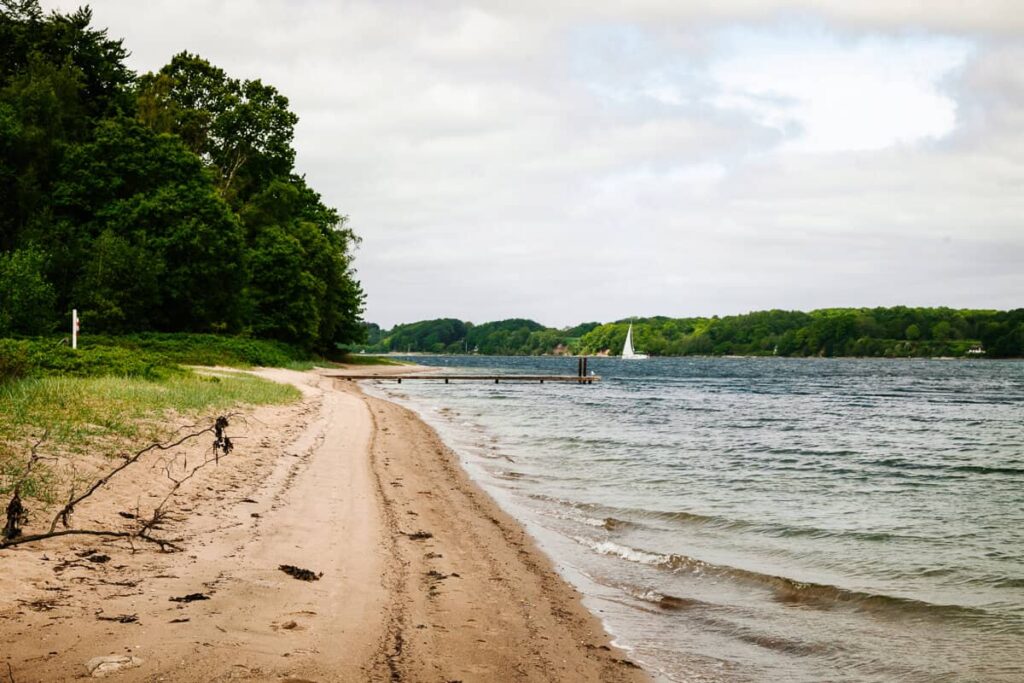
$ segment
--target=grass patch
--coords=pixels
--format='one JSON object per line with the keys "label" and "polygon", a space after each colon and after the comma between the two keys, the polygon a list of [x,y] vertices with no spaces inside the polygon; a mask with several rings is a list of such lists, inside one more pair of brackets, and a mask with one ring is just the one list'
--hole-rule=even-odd
{"label": "grass patch", "polygon": [[372,366],[398,366],[415,365],[407,361],[402,361],[384,356],[375,355],[347,354],[339,362],[349,365]]}
{"label": "grass patch", "polygon": [[82,469],[106,467],[104,458],[112,458],[149,443],[167,440],[174,427],[228,412],[242,405],[282,404],[300,399],[301,393],[296,388],[242,373],[203,375],[187,369],[184,365],[217,365],[238,368],[269,366],[309,369],[326,363],[301,350],[279,342],[227,336],[194,334],[141,334],[116,337],[89,335],[81,340],[80,349],[73,350],[60,338],[0,339],[0,494],[8,494],[20,478],[32,444],[46,431],[47,437],[40,451],[59,458],[42,461],[24,487],[23,496],[52,503],[58,489],[83,476]]}
{"label": "grass patch", "polygon": [[218,365],[243,368],[255,366],[272,367],[286,367],[295,362],[312,362],[317,359],[308,352],[282,342],[244,337],[208,334],[164,333],[145,333],[120,336],[89,336],[82,339],[81,349],[86,350],[115,347],[143,355],[153,355],[177,363],[189,365]]}
{"label": "grass patch", "polygon": [[260,366],[306,370],[332,364],[303,350],[277,341],[207,334],[170,334],[149,333],[123,336],[90,335],[82,339],[79,350],[70,349],[64,338],[0,339],[0,385],[23,377],[64,376],[84,377],[113,376],[163,380],[186,374],[181,365],[211,365],[245,368]]}
{"label": "grass patch", "polygon": [[[182,423],[195,418],[228,411],[238,406],[288,403],[300,399],[301,393],[294,387],[243,374],[227,376],[203,376],[178,368],[177,373],[156,381],[135,377],[89,377],[55,376],[28,378],[0,385],[0,493],[8,493],[20,475],[31,442],[48,429],[45,451],[59,452],[73,461],[76,453],[113,457],[121,453],[127,444],[136,445],[166,439],[170,433],[169,422]],[[56,479],[53,469],[43,465],[25,490],[27,495],[45,500],[52,498]]]}

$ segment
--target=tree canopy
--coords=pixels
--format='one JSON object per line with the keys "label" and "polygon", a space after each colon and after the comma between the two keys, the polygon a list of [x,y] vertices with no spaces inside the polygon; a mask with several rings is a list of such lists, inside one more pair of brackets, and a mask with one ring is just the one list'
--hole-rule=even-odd
{"label": "tree canopy", "polygon": [[0,0],[0,191],[6,199],[0,205],[0,335],[39,334],[54,329],[73,307],[79,309],[86,328],[95,332],[179,331],[248,333],[322,350],[364,338],[361,318],[364,296],[351,264],[357,240],[342,214],[327,205],[295,170],[294,129],[298,121],[286,97],[262,81],[236,79],[199,56],[182,51],[159,71],[138,76],[123,64],[127,53],[122,42],[93,27],[90,10],[44,13],[36,0]]}

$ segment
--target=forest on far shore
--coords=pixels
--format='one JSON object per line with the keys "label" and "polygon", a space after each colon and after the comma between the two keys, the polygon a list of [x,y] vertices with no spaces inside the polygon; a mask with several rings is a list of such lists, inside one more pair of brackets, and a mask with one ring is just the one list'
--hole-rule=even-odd
{"label": "forest on far shore", "polygon": [[[632,319],[636,350],[658,356],[719,355],[740,355],[808,357],[958,357],[983,355],[989,358],[1024,357],[1024,308],[1007,311],[902,307],[836,308],[805,312],[776,310],[753,312],[741,315],[685,318],[654,317]],[[476,353],[487,355],[620,354],[630,320],[584,323],[571,328],[555,329],[527,319],[514,319],[478,324],[447,318],[398,325],[387,331],[374,324],[367,324],[367,345],[351,347],[369,352]]]}

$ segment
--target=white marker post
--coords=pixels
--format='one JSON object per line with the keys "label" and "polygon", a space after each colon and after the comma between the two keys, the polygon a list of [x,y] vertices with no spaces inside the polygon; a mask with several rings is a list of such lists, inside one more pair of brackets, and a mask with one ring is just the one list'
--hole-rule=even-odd
{"label": "white marker post", "polygon": [[79,328],[79,322],[77,313],[77,309],[73,309],[72,314],[72,348],[77,350],[77,339]]}

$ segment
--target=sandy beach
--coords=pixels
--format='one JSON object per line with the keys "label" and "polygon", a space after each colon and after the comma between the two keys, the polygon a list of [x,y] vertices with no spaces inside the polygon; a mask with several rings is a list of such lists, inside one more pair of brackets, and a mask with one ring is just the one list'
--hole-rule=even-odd
{"label": "sandy beach", "polygon": [[[364,395],[355,383],[285,370],[264,370],[259,374],[298,386],[305,397],[294,405],[254,409],[232,423],[236,452],[188,483],[177,498],[165,535],[182,538],[182,552],[165,553],[151,545],[71,536],[0,550],[0,635],[4,664],[13,681],[55,681],[104,675],[122,681],[492,681],[647,681],[647,675],[611,644],[601,625],[520,527],[466,476],[455,457],[428,426],[403,407]],[[77,511],[78,518],[111,528],[126,524],[122,512],[146,505],[143,497],[159,495],[159,469],[143,464]],[[279,569],[284,564],[311,570],[320,580],[301,581]],[[208,444],[187,445],[198,455]]]}

